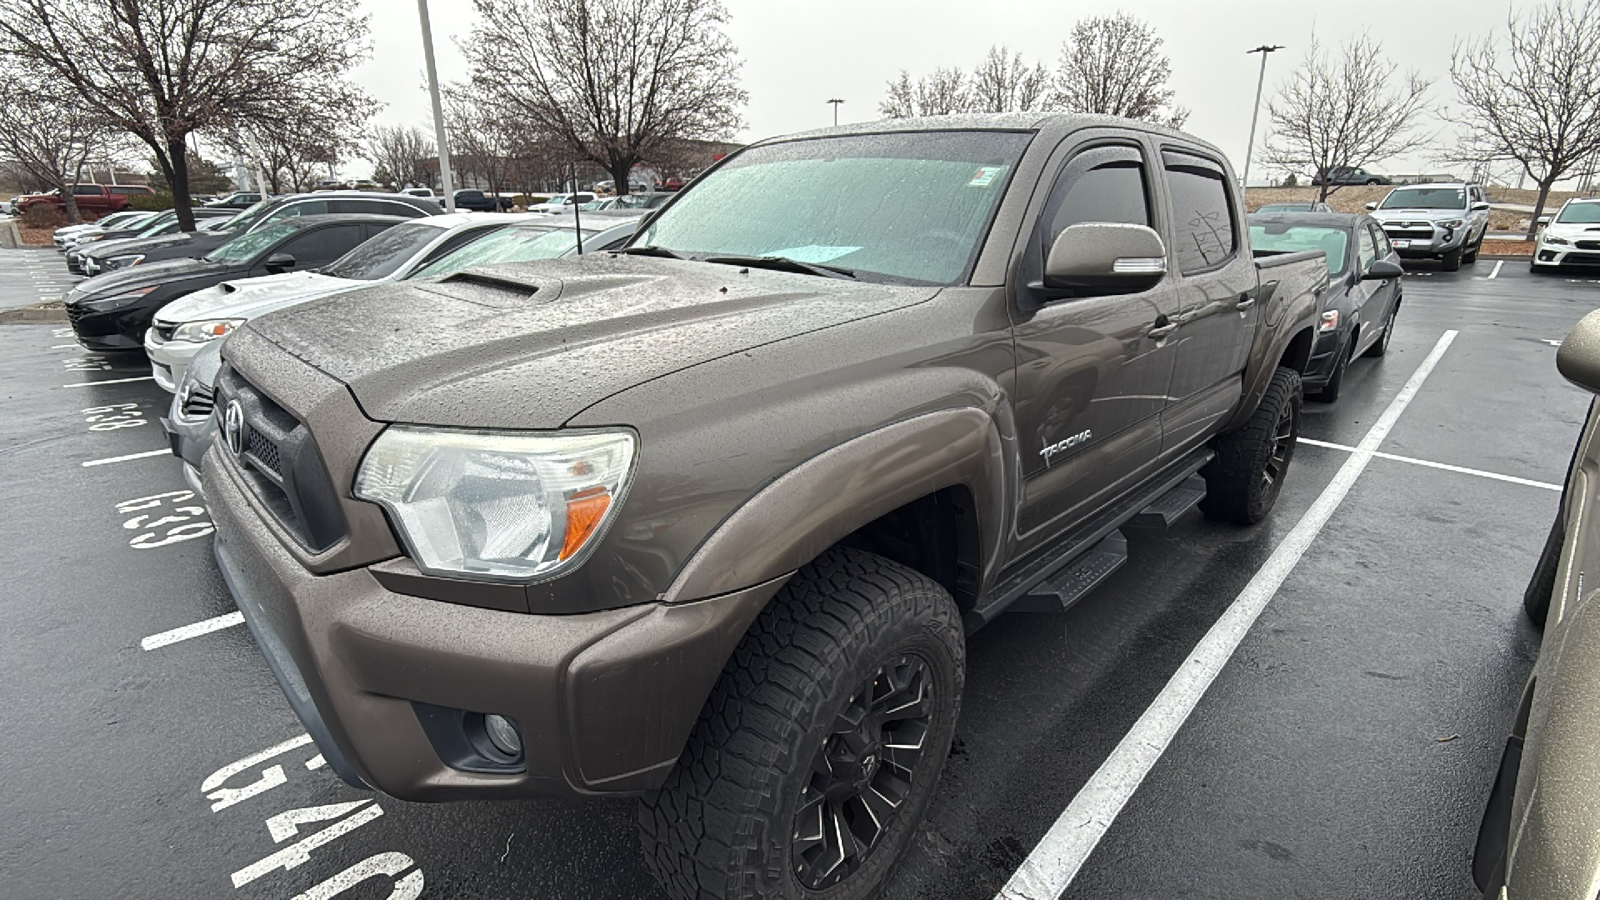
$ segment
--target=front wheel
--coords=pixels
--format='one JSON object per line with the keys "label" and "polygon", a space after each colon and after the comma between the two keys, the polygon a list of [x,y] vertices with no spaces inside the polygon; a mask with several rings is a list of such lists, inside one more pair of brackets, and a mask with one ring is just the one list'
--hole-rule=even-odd
{"label": "front wheel", "polygon": [[1399,307],[1397,302],[1387,316],[1383,327],[1383,331],[1378,340],[1369,346],[1363,355],[1369,358],[1379,358],[1385,356],[1391,339]]}
{"label": "front wheel", "polygon": [[1462,264],[1464,252],[1463,248],[1459,247],[1444,254],[1442,258],[1442,268],[1446,271],[1458,271]]}
{"label": "front wheel", "polygon": [[1207,493],[1200,506],[1211,517],[1246,525],[1254,524],[1264,519],[1275,503],[1294,452],[1299,430],[1302,406],[1302,388],[1300,374],[1292,369],[1280,366],[1275,372],[1257,408],[1243,426],[1214,440],[1215,457],[1199,472],[1205,478]]}
{"label": "front wheel", "polygon": [[[1342,350],[1337,358],[1334,369],[1327,383],[1318,391],[1311,398],[1324,403],[1331,403],[1337,400],[1342,388],[1342,382],[1346,372],[1351,354]],[[1352,333],[1351,342],[1356,338]],[[1352,352],[1354,347],[1349,348]]]}
{"label": "front wheel", "polygon": [[673,900],[700,898],[865,900],[878,895],[912,836],[933,794],[952,740],[964,678],[964,646],[959,611],[947,591],[925,576],[881,557],[848,548],[834,548],[795,575],[761,614],[726,666],[675,769],[661,789],[640,800],[639,827],[647,863]]}

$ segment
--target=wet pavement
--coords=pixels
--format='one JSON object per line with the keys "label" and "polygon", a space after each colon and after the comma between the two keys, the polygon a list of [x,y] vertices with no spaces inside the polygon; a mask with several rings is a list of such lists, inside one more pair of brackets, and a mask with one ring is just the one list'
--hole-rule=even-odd
{"label": "wet pavement", "polygon": [[[1502,743],[1537,641],[1520,616],[1520,596],[1557,506],[1559,484],[1589,400],[1554,372],[1555,341],[1600,301],[1600,283],[1531,276],[1521,263],[1484,261],[1460,272],[1413,271],[1388,357],[1354,363],[1337,404],[1307,403],[1302,443],[1273,518],[1255,529],[1220,525],[1191,514],[1168,532],[1130,531],[1130,563],[1068,614],[1005,616],[972,638],[962,720],[936,803],[886,897],[989,898],[998,892],[1320,494],[1447,330],[1459,331],[1381,445],[1364,470],[1065,891],[1066,898],[1473,897],[1468,857]],[[21,897],[390,897],[503,898],[658,898],[634,838],[630,802],[414,805],[344,787],[319,761],[243,627],[210,557],[209,518],[168,455],[158,421],[168,402],[139,358],[92,355],[76,347],[64,325],[0,325],[0,472],[7,502],[0,525],[1,707],[5,724],[1,895]],[[40,251],[0,253],[0,308],[56,298],[26,265]],[[204,621],[215,630],[147,639]]]}

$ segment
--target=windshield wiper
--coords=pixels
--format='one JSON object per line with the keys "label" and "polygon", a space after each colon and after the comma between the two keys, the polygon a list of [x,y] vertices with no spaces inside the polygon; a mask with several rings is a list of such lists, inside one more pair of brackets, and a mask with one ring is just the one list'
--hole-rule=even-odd
{"label": "windshield wiper", "polygon": [[782,256],[711,256],[703,258],[704,262],[719,264],[736,265],[816,275],[826,277],[856,279],[855,270],[831,265],[809,263]]}
{"label": "windshield wiper", "polygon": [[667,248],[651,245],[625,248],[617,252],[624,254],[648,256],[676,259],[684,259],[681,255]]}

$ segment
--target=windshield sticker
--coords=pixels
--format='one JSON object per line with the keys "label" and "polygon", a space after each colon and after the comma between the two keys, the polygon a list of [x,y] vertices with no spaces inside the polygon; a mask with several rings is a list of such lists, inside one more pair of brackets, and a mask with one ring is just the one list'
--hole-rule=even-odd
{"label": "windshield sticker", "polygon": [[810,245],[783,249],[773,251],[767,255],[784,257],[801,262],[816,264],[829,262],[860,250],[861,246],[835,246]]}
{"label": "windshield sticker", "polygon": [[980,167],[974,177],[968,182],[968,186],[975,187],[987,187],[1007,168],[1003,166],[993,166],[991,167]]}

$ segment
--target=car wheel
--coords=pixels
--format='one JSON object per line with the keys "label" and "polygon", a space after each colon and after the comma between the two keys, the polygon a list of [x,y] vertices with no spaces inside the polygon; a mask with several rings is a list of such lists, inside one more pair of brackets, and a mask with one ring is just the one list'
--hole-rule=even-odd
{"label": "car wheel", "polygon": [[1473,264],[1477,261],[1481,248],[1483,238],[1481,237],[1473,244],[1471,248],[1464,253],[1462,262],[1469,265]]}
{"label": "car wheel", "polygon": [[1463,256],[1464,252],[1463,248],[1459,247],[1444,254],[1442,258],[1442,268],[1446,271],[1458,271],[1462,264]]}
{"label": "car wheel", "polygon": [[1206,482],[1207,493],[1199,506],[1210,517],[1247,525],[1261,521],[1270,511],[1279,493],[1293,455],[1299,431],[1302,406],[1302,386],[1299,372],[1280,366],[1275,372],[1257,408],[1243,426],[1212,441],[1216,456],[1200,472]]}
{"label": "car wheel", "polygon": [[835,547],[794,576],[761,614],[732,657],[703,709],[693,734],[665,785],[639,801],[639,829],[648,865],[671,898],[831,898],[858,900],[877,896],[911,838],[933,794],[953,736],[964,678],[964,643],[959,611],[947,591],[918,572],[869,553]]}
{"label": "car wheel", "polygon": [[1384,323],[1383,332],[1377,341],[1370,345],[1363,355],[1370,358],[1379,358],[1385,356],[1391,339],[1398,312],[1399,306],[1398,301],[1390,312]]}
{"label": "car wheel", "polygon": [[1324,403],[1331,403],[1337,400],[1342,386],[1342,381],[1354,348],[1354,335],[1351,342],[1344,352],[1340,353],[1333,372],[1326,383],[1310,397]]}
{"label": "car wheel", "polygon": [[1371,186],[1376,185],[1380,185],[1382,182],[1377,179],[1373,178],[1364,182],[1365,185]]}

